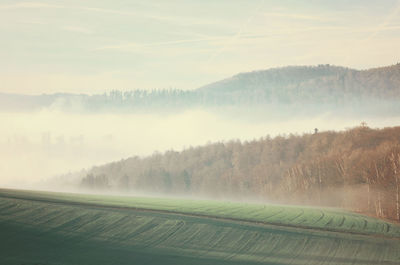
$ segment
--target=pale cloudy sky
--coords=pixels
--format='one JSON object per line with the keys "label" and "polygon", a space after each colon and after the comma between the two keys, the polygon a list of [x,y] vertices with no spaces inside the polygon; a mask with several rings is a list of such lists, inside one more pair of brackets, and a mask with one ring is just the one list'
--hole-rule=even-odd
{"label": "pale cloudy sky", "polygon": [[24,93],[31,94],[66,92],[98,93],[113,89],[166,88],[193,89],[205,84],[242,72],[288,65],[308,65],[327,63],[352,67],[360,69],[393,64],[400,61],[400,1],[394,0],[373,1],[369,0],[282,0],[278,1],[262,0],[156,0],[140,1],[112,0],[59,0],[30,2],[13,0],[0,0],[0,92]]}

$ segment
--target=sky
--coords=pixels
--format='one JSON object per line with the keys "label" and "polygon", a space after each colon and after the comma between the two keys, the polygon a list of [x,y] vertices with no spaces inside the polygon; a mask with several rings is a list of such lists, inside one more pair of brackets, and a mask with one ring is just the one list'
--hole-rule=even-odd
{"label": "sky", "polygon": [[313,65],[327,63],[361,69],[396,64],[400,59],[400,1],[394,0],[370,1],[286,0],[280,1],[258,0],[209,0],[199,1],[189,0],[149,1],[59,0],[30,2],[13,0],[0,0],[0,92],[34,94],[63,92],[95,94],[116,89],[120,90],[173,88],[182,89],[192,89],[243,72],[292,65]]}

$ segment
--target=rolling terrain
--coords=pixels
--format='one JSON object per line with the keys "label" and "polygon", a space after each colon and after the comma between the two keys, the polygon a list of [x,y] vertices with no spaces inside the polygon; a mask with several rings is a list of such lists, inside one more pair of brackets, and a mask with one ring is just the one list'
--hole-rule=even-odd
{"label": "rolling terrain", "polygon": [[246,199],[253,198],[287,204],[300,204],[334,207],[351,210],[378,217],[400,221],[400,136],[400,127],[390,127],[382,129],[373,129],[362,125],[345,131],[329,131],[299,135],[279,136],[274,138],[266,137],[248,142],[243,142],[232,140],[228,142],[219,142],[180,151],[168,151],[162,154],[158,153],[145,157],[134,156],[121,160],[94,167],[81,176],[82,180],[79,187],[90,191],[120,191],[134,194],[141,191],[166,194],[181,194],[211,198],[227,198]]}
{"label": "rolling terrain", "polygon": [[163,198],[147,198],[4,190],[0,190],[0,231],[2,236],[0,258],[2,264],[167,264],[364,264],[400,264],[400,226],[377,219],[335,209],[256,204]]}
{"label": "rolling terrain", "polygon": [[[397,102],[400,97],[400,63],[393,65],[365,70],[359,70],[330,65],[304,66],[291,66],[241,73],[200,87],[192,90],[170,89],[162,89],[144,90],[138,89],[125,91],[119,90],[113,90],[106,93],[93,95],[64,93],[31,95],[0,93],[0,112],[17,112],[36,111],[46,109],[93,113],[106,112],[140,112],[144,110],[148,112],[164,113],[170,111],[180,111],[199,108],[228,108],[237,108],[241,111],[256,107],[256,111],[261,109],[275,115],[288,115],[288,117],[302,113],[308,116],[314,115],[320,111],[329,112],[376,115],[388,116],[397,114],[399,110]],[[357,111],[352,111],[356,105]]]}

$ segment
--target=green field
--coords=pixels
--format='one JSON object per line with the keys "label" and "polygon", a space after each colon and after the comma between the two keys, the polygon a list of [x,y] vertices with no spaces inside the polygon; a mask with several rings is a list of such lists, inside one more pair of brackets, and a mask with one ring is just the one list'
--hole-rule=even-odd
{"label": "green field", "polygon": [[0,190],[0,264],[36,265],[71,264],[252,264],[393,264],[400,265],[400,226],[374,218],[335,209],[209,201],[157,198],[147,198],[24,191],[7,190]]}

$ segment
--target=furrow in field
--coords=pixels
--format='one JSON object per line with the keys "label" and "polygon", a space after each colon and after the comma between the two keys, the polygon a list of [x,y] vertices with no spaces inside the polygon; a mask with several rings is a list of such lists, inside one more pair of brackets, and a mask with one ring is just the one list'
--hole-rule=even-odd
{"label": "furrow in field", "polygon": [[[98,209],[128,209],[136,211],[166,213],[231,220],[254,222],[261,224],[267,224],[300,228],[327,230],[335,232],[347,232],[363,234],[400,235],[400,229],[391,230],[390,226],[379,220],[368,218],[372,220],[372,227],[367,224],[367,228],[353,224],[357,222],[363,222],[359,216],[349,213],[327,211],[321,216],[321,211],[313,208],[307,209],[308,208],[301,209],[294,207],[255,205],[232,203],[223,203],[203,201],[192,202],[186,201],[182,203],[183,207],[176,207],[173,203],[178,203],[178,200],[137,198],[130,198],[131,202],[123,202],[122,198],[113,199],[113,204],[100,204],[100,198],[90,198],[90,203],[83,201],[72,201],[71,195],[64,195],[64,197],[68,197],[68,201],[49,198],[50,194],[38,199],[34,198],[33,200],[57,204],[58,205],[75,205],[81,207],[92,207]],[[16,195],[0,194],[0,196],[14,198],[19,197]],[[28,200],[29,195],[24,195],[22,200]],[[151,207],[153,208],[142,208],[143,206]],[[227,209],[221,209],[225,205]],[[89,197],[81,195],[82,198]],[[319,220],[314,222],[314,219]],[[200,211],[199,209],[205,209]]]}
{"label": "furrow in field", "polygon": [[179,232],[179,231],[184,225],[185,224],[181,223],[177,225],[177,221],[165,221],[161,227],[160,226],[158,230],[152,232],[156,235],[147,245],[145,245],[146,248],[159,246],[169,239],[175,234]]}
{"label": "furrow in field", "polygon": [[[78,252],[81,257],[95,253],[84,265],[117,264],[125,265],[134,263],[139,264],[195,264],[203,265],[210,264],[237,265],[241,264],[252,265],[270,264],[289,265],[308,265],[317,264],[324,265],[375,264],[398,265],[400,246],[395,240],[361,236],[350,236],[344,233],[333,233],[320,230],[309,230],[285,227],[278,227],[261,225],[256,222],[239,222],[226,218],[216,218],[186,214],[174,214],[169,212],[132,210],[132,208],[110,207],[100,207],[39,202],[18,202],[14,200],[10,203],[17,205],[22,214],[13,214],[10,221],[0,223],[0,231],[4,232],[10,246],[22,245],[21,249],[13,248],[7,251],[8,256],[12,255],[15,260],[7,259],[11,265],[29,264],[40,264],[38,257],[47,257],[47,264],[77,265],[75,258]],[[332,222],[337,225],[346,217],[343,225],[346,230],[362,219],[351,219],[356,216],[325,212],[323,218],[320,211],[314,209],[308,212],[305,208],[303,215],[294,219],[301,211],[290,212],[288,207],[279,215],[283,222],[303,222],[308,216],[312,223],[321,220],[327,221],[324,216],[338,217]],[[270,214],[270,212],[259,211],[257,206],[253,217],[261,218],[261,214]],[[22,234],[15,230],[8,232],[8,227],[14,228],[23,227]],[[23,261],[21,253],[32,262]],[[57,254],[57,249],[63,249],[63,255]],[[0,210],[0,217],[9,214]],[[146,261],[135,259],[142,256],[146,257]],[[46,249],[48,253],[39,253],[41,249]],[[240,208],[231,207],[229,211],[241,209]],[[2,249],[8,245],[0,242]],[[244,213],[248,215],[251,209],[247,209]],[[26,218],[28,213],[35,218]],[[42,221],[49,217],[48,223]],[[375,250],[381,252],[372,254]],[[0,259],[5,254],[0,253]],[[61,256],[64,262],[59,262]]]}

